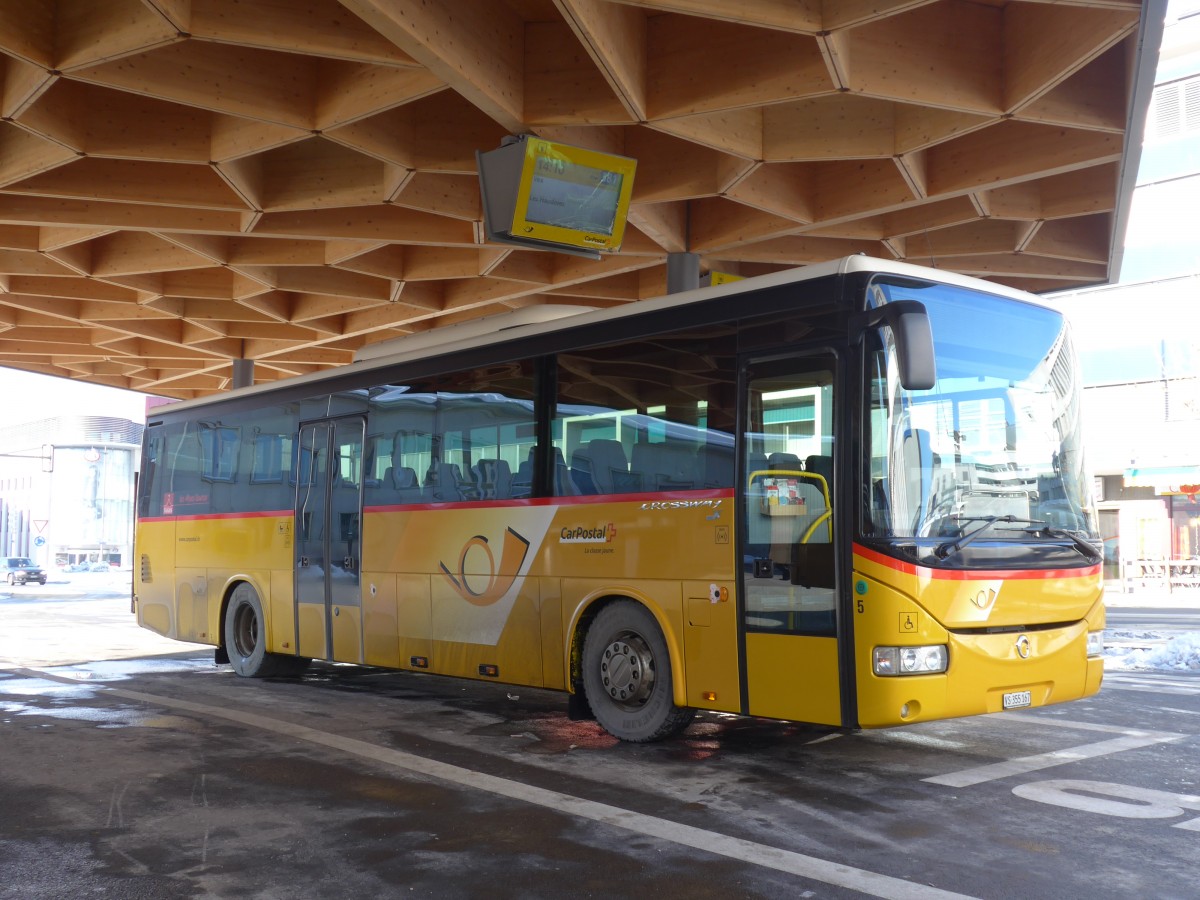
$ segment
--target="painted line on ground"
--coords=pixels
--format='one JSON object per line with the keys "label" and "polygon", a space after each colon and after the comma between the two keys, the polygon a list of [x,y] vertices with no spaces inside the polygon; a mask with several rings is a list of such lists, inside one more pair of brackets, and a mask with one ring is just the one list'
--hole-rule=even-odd
{"label": "painted line on ground", "polygon": [[1200,710],[1191,710],[1169,707],[1156,707],[1160,711],[1171,713],[1177,713],[1189,715],[1200,715]]}
{"label": "painted line on ground", "polygon": [[1017,758],[923,779],[924,782],[954,787],[965,787],[1050,768],[1070,763],[1182,739],[1186,735],[1161,733],[1151,734],[1143,733],[1127,735],[1096,743],[1081,745],[1047,753]]}
{"label": "painted line on ground", "polygon": [[1111,682],[1122,683],[1155,684],[1166,684],[1178,686],[1200,688],[1200,678],[1196,677],[1198,673],[1181,671],[1177,674],[1169,672],[1141,670],[1121,670],[1105,673],[1104,685],[1109,687]]}
{"label": "painted line on ground", "polygon": [[570,815],[743,862],[875,896],[900,900],[963,900],[964,895],[712,831],[530,785],[352,738],[257,714],[86,681],[39,670],[27,670],[34,674],[72,684],[80,683],[129,700],[220,719],[364,758],[418,775],[536,805],[561,814]]}
{"label": "painted line on ground", "polygon": [[1056,715],[1046,715],[1028,712],[1024,713],[1010,712],[988,714],[982,718],[1015,723],[1052,726],[1072,730],[1081,730],[1128,736],[1147,736],[1158,734],[1173,736],[1173,733],[1161,733],[1138,729],[1131,729],[1117,725],[1089,722],[1062,718]]}
{"label": "painted line on ground", "polygon": [[1147,693],[1180,696],[1191,696],[1200,695],[1200,683],[1190,685],[1167,682],[1113,681],[1106,679],[1105,690]]}

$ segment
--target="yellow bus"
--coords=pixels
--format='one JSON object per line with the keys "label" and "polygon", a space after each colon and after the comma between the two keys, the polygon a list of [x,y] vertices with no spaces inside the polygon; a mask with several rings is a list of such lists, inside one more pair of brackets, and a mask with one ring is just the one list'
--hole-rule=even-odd
{"label": "yellow bus", "polygon": [[572,717],[592,717],[619,739],[648,742],[678,733],[700,709],[861,729],[1058,703],[1096,693],[1102,679],[1102,556],[1082,451],[1077,363],[1063,315],[1026,294],[970,278],[859,256],[633,304],[522,324],[501,317],[402,339],[345,368],[156,408],[146,425],[139,489],[134,604],[138,623],[168,637],[207,644],[241,676],[295,675],[315,659],[565,690]]}

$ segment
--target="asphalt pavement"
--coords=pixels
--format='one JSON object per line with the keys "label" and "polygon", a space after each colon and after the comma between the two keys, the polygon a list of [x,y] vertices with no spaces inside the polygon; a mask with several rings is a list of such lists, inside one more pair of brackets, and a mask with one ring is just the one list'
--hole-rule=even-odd
{"label": "asphalt pavement", "polygon": [[[317,664],[300,680],[240,680],[205,647],[169,641],[135,626],[129,612],[129,573],[65,573],[48,583],[0,592],[0,900],[232,898],[532,898],[653,896],[659,900],[973,896],[991,898],[1194,898],[1200,809],[1200,675],[1119,672],[1097,696],[1061,706],[858,733],[705,713],[680,739],[649,746],[620,744],[590,723],[567,720],[563,696],[555,692],[353,666]],[[1183,597],[1141,593],[1114,597],[1113,615],[1190,611]]]}

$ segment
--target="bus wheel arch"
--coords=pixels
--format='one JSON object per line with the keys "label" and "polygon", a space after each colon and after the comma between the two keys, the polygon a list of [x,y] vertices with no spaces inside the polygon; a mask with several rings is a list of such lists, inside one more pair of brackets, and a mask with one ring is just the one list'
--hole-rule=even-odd
{"label": "bus wheel arch", "polygon": [[222,604],[221,621],[221,647],[225,650],[230,664],[239,676],[253,678],[298,675],[309,665],[310,659],[267,652],[267,627],[262,600],[258,591],[248,580],[234,581],[228,588]]}
{"label": "bus wheel arch", "polygon": [[687,727],[694,715],[694,709],[675,705],[675,688],[678,660],[673,658],[662,626],[649,608],[636,600],[617,596],[592,605],[578,623],[572,650],[573,683],[582,685],[592,712],[605,730],[622,740],[633,742],[649,742],[674,736]]}

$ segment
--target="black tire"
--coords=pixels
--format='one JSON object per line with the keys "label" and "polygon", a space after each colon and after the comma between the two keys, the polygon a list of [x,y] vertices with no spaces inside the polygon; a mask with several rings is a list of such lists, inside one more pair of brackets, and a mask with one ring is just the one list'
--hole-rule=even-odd
{"label": "black tire", "polygon": [[640,743],[660,740],[676,735],[689,725],[695,714],[693,709],[674,706],[672,677],[669,653],[663,634],[652,614],[644,606],[629,600],[620,600],[607,605],[597,614],[586,635],[583,652],[583,679],[588,702],[599,724],[611,734],[621,740]]}
{"label": "black tire", "polygon": [[11,586],[15,586],[15,578],[10,572],[7,577],[8,584]]}
{"label": "black tire", "polygon": [[266,648],[264,618],[261,601],[255,589],[248,583],[242,582],[234,589],[227,606],[223,628],[226,651],[235,673],[243,677],[282,677],[298,675],[306,668],[311,660],[307,658],[267,653]]}

